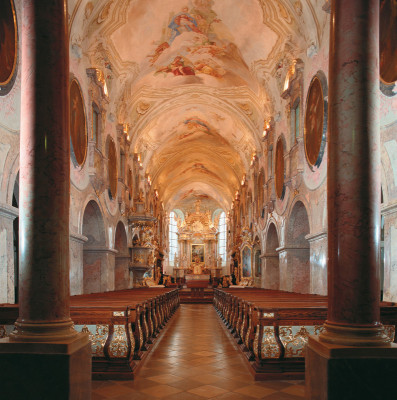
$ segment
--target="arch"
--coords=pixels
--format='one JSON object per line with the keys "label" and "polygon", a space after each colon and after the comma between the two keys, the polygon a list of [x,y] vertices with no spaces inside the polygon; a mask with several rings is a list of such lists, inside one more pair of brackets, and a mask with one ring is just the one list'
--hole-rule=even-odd
{"label": "arch", "polygon": [[125,289],[129,287],[129,255],[127,243],[127,236],[126,232],[125,227],[122,221],[119,221],[116,227],[115,234],[115,249],[117,252],[115,259],[115,290]]}
{"label": "arch", "polygon": [[106,247],[106,240],[104,223],[101,211],[99,205],[94,200],[90,200],[84,209],[82,227],[82,234],[87,237],[87,241],[83,244],[83,287],[84,293],[101,292],[101,276],[103,273],[103,266],[107,267],[103,259],[103,251]]}
{"label": "arch", "polygon": [[270,222],[267,229],[266,238],[266,248],[265,253],[263,257],[264,261],[263,287],[269,289],[279,289],[280,285],[280,273],[279,256],[277,250],[279,247],[279,240],[276,225],[272,222]]}
{"label": "arch", "polygon": [[286,235],[286,245],[301,246],[308,246],[308,242],[305,236],[309,234],[310,230],[309,217],[305,206],[301,200],[296,201],[291,210],[288,220]]}
{"label": "arch", "polygon": [[283,263],[280,267],[280,274],[281,288],[283,289],[301,293],[310,293],[310,246],[306,237],[310,232],[309,217],[305,206],[302,201],[297,200],[293,206],[288,219],[288,223],[286,231],[286,245],[282,252]]}

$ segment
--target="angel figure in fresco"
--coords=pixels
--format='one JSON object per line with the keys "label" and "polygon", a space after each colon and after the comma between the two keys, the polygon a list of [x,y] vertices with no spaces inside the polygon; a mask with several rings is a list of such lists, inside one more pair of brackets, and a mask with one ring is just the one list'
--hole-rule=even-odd
{"label": "angel figure in fresco", "polygon": [[154,54],[149,55],[146,57],[151,57],[150,61],[151,67],[157,61],[160,56],[164,51],[165,50],[170,47],[169,43],[167,42],[163,42],[157,47],[154,53]]}
{"label": "angel figure in fresco", "polygon": [[177,14],[172,18],[171,23],[167,26],[172,30],[171,36],[169,40],[169,44],[172,44],[176,37],[180,35],[184,32],[189,32],[194,31],[192,32],[202,33],[198,27],[197,21],[188,12],[188,7],[183,7],[181,12]]}
{"label": "angel figure in fresco", "polygon": [[180,56],[176,56],[174,60],[168,65],[157,69],[156,74],[157,74],[161,72],[169,73],[173,73],[175,77],[176,76],[191,75],[195,75],[194,67],[192,63],[187,59],[184,57]]}
{"label": "angel figure in fresco", "polygon": [[201,60],[194,65],[196,73],[197,74],[201,73],[209,75],[214,77],[219,78],[223,77],[226,73],[225,69],[223,68],[212,60],[210,59],[203,59],[205,60]]}

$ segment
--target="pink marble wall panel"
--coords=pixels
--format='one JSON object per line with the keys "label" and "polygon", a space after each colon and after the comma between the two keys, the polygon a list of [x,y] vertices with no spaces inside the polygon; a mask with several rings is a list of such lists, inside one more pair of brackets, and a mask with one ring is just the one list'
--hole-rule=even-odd
{"label": "pink marble wall panel", "polygon": [[70,241],[70,269],[69,273],[70,281],[70,291],[72,295],[82,294],[84,292],[83,281],[84,283],[83,272],[83,251],[84,241],[75,237],[71,236]]}
{"label": "pink marble wall panel", "polygon": [[101,261],[102,260],[98,259],[91,264],[85,263],[84,268],[84,293],[88,294],[89,293],[96,293],[101,291]]}
{"label": "pink marble wall panel", "polygon": [[396,205],[384,215],[385,220],[384,233],[384,300],[389,301],[397,302],[397,205]]}
{"label": "pink marble wall panel", "polygon": [[316,240],[310,241],[310,293],[325,295],[327,294],[327,236]]}
{"label": "pink marble wall panel", "polygon": [[310,293],[310,250],[306,248],[300,249],[289,249],[287,258],[290,266],[292,270],[291,272],[293,277],[292,286],[292,291],[298,293]]}
{"label": "pink marble wall panel", "polygon": [[280,281],[280,288],[278,289],[282,290],[292,292],[293,288],[293,273],[292,275],[291,270],[289,267],[289,263],[287,251],[283,250],[284,251],[280,251],[279,255]]}
{"label": "pink marble wall panel", "polygon": [[129,257],[122,257],[116,256],[115,265],[115,290],[119,290],[129,288]]}
{"label": "pink marble wall panel", "polygon": [[268,289],[273,289],[278,290],[280,283],[280,276],[279,257],[277,253],[273,255],[265,255],[262,259],[263,270],[262,275],[262,280],[261,287]]}

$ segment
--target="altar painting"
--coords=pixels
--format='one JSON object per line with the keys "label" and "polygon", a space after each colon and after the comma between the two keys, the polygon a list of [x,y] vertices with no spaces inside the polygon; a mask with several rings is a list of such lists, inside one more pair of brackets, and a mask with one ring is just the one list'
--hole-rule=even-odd
{"label": "altar painting", "polygon": [[192,244],[191,251],[191,259],[193,263],[204,263],[204,254],[205,256],[204,248],[204,244]]}
{"label": "altar painting", "polygon": [[252,273],[252,267],[251,269],[252,264],[251,249],[247,246],[243,248],[242,255],[242,276],[245,277],[251,277]]}

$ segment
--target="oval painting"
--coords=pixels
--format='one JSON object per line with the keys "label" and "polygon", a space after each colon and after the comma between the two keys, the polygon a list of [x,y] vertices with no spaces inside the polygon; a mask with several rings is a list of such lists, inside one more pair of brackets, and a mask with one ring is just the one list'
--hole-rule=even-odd
{"label": "oval painting", "polygon": [[387,84],[392,84],[397,81],[397,2],[394,0],[381,0],[380,7],[380,40],[379,44],[380,58],[380,76],[383,82]]}
{"label": "oval painting", "polygon": [[82,166],[85,161],[87,152],[87,143],[88,145],[86,122],[85,112],[83,99],[79,84],[74,78],[70,85],[70,132],[72,148],[72,159],[77,166]]}
{"label": "oval painting", "polygon": [[117,164],[116,147],[114,142],[113,139],[109,139],[108,158],[108,168],[109,188],[110,199],[115,199],[117,195]]}
{"label": "oval painting", "polygon": [[316,75],[312,80],[308,92],[306,104],[306,108],[304,132],[304,144],[306,157],[308,162],[311,167],[316,166],[318,167],[321,162],[319,159],[323,139],[324,117],[324,100],[322,86],[319,79]]}
{"label": "oval painting", "polygon": [[279,138],[277,142],[276,148],[275,161],[275,184],[277,197],[280,199],[284,199],[284,151],[283,144],[281,138]]}
{"label": "oval painting", "polygon": [[14,6],[12,0],[0,0],[0,77],[0,86],[6,86],[11,80],[15,71],[17,59],[17,26]]}

